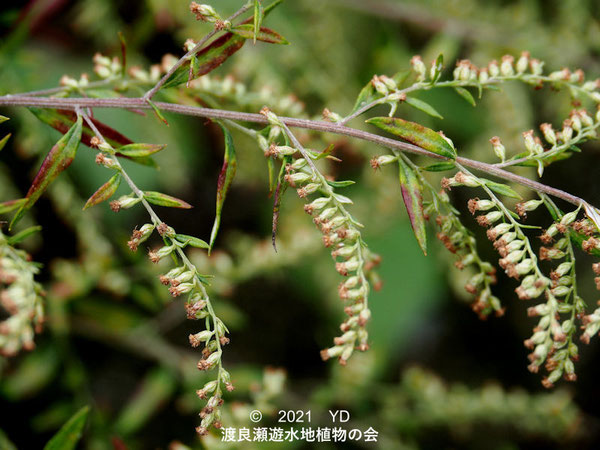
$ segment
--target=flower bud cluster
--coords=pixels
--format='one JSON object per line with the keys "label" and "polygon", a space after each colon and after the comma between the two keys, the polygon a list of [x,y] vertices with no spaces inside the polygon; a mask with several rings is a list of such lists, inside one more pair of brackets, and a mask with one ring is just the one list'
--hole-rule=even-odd
{"label": "flower bud cluster", "polygon": [[190,5],[190,10],[195,16],[197,20],[212,23],[214,23],[222,21],[220,16],[216,12],[212,6],[204,4],[199,4],[193,0]]}
{"label": "flower bud cluster", "polygon": [[5,236],[0,230],[0,307],[9,315],[6,319],[0,322],[0,356],[8,357],[16,355],[21,349],[30,350],[35,349],[34,335],[41,331],[44,320],[44,313],[42,301],[43,291],[41,286],[33,278],[40,271],[34,263],[30,262],[28,253],[18,250],[8,244]]}
{"label": "flower bud cluster", "polygon": [[[467,292],[475,296],[475,300],[471,303],[471,308],[481,319],[485,319],[492,311],[498,316],[503,315],[504,310],[498,298],[492,294],[491,286],[496,283],[496,270],[489,262],[483,261],[477,251],[475,239],[468,229],[463,225],[450,206],[449,199],[444,191],[436,197],[437,202],[428,203],[424,209],[427,214],[436,213],[440,214],[436,217],[436,223],[439,229],[437,237],[451,253],[455,254],[457,258],[454,264],[459,270],[468,270],[470,275],[464,287]],[[441,214],[435,206],[440,203],[444,203],[449,214]],[[482,203],[480,207],[484,208],[488,206]],[[480,202],[484,201],[476,199]]]}
{"label": "flower bud cluster", "polygon": [[301,158],[287,165],[285,179],[291,186],[296,188],[299,196],[303,199],[312,194],[318,194],[304,206],[305,211],[310,214],[323,235],[323,243],[325,247],[330,248],[337,272],[347,279],[339,284],[338,292],[340,299],[346,303],[344,310],[349,317],[340,325],[342,335],[334,339],[334,346],[321,351],[321,357],[325,360],[336,356],[343,366],[356,349],[363,351],[368,350],[368,333],[365,327],[372,314],[368,306],[369,283],[367,278],[379,261],[378,257],[370,253],[363,242],[358,224],[347,211],[345,205],[352,203],[350,199],[334,192],[321,174],[316,172],[312,164]]}
{"label": "flower bud cluster", "polygon": [[106,79],[118,77],[120,76],[122,69],[121,61],[116,57],[112,58],[112,59],[99,53],[96,53],[93,58],[94,66],[94,71],[98,77],[102,79]]}

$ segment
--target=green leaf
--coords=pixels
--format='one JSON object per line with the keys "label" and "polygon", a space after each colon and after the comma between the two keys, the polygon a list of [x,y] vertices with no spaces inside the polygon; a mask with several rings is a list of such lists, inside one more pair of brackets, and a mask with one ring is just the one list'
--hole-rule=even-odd
{"label": "green leaf", "polygon": [[419,124],[398,118],[380,117],[375,117],[366,121],[390,133],[400,137],[426,150],[451,159],[456,159],[456,151],[451,144],[438,133],[430,129]]}
{"label": "green leaf", "polygon": [[442,74],[443,68],[443,54],[439,54],[434,63],[435,72],[430,83],[433,84],[438,81]]}
{"label": "green leaf", "polygon": [[286,156],[283,160],[277,180],[277,184],[274,195],[274,201],[272,221],[272,244],[275,252],[277,252],[276,239],[280,211],[282,198],[286,191],[289,184],[285,182],[285,166],[290,163],[292,159],[291,156]]}
{"label": "green leaf", "polygon": [[6,121],[10,120],[11,119],[5,116],[1,115],[0,116],[0,124]]}
{"label": "green leaf", "polygon": [[486,179],[480,178],[481,181],[491,190],[498,194],[517,199],[521,199],[522,197],[508,185],[494,182]]}
{"label": "green leaf", "polygon": [[406,103],[422,111],[431,116],[441,119],[443,118],[431,105],[419,99],[412,97],[406,97],[405,102]]}
{"label": "green leaf", "polygon": [[11,133],[10,133],[5,136],[1,141],[0,139],[0,152],[3,149],[11,136]]}
{"label": "green leaf", "polygon": [[147,103],[150,105],[158,119],[162,121],[165,125],[169,126],[168,122],[160,110],[156,105],[156,104],[149,99],[148,98]]}
{"label": "green leaf", "polygon": [[441,162],[432,164],[425,167],[423,167],[420,169],[426,171],[431,172],[439,172],[451,170],[455,168],[455,163],[452,161],[448,161],[446,162]]}
{"label": "green leaf", "polygon": [[[193,76],[196,78],[206,74],[217,68],[244,45],[246,39],[238,35],[227,33],[198,52],[195,56],[193,71]],[[177,69],[161,88],[166,88],[176,86],[180,84],[188,82],[190,71],[190,62],[188,62]]]}
{"label": "green leaf", "polygon": [[118,188],[120,184],[122,176],[119,172],[112,177],[95,192],[87,201],[83,208],[84,210],[92,206],[94,206],[102,202],[107,200],[114,195]]}
{"label": "green leaf", "polygon": [[18,449],[10,440],[6,434],[1,428],[0,430],[0,449],[5,450],[18,450]]}
{"label": "green leaf", "polygon": [[145,191],[144,194],[144,198],[150,203],[160,206],[179,208],[184,209],[189,209],[193,207],[186,202],[180,199],[159,192],[151,191]]}
{"label": "green leaf", "polygon": [[224,160],[217,184],[216,211],[215,219],[211,233],[210,242],[210,247],[209,252],[212,250],[220,225],[222,209],[227,195],[235,175],[237,167],[237,161],[235,149],[232,136],[228,129],[221,124],[220,125],[223,131],[225,143]]}
{"label": "green leaf", "polygon": [[[40,120],[63,134],[67,133],[73,127],[78,117],[74,111],[66,110],[44,109],[30,107],[29,110]],[[110,127],[95,119],[91,118],[93,124],[108,143],[115,148],[134,143],[132,141],[120,133]],[[82,143],[91,147],[91,138],[95,136],[94,131],[84,122],[81,140]]]}
{"label": "green leaf", "polygon": [[475,100],[470,92],[466,89],[462,87],[455,87],[454,90],[464,99],[471,105],[475,108],[476,104]]}
{"label": "green leaf", "polygon": [[399,158],[399,178],[401,186],[402,197],[408,213],[412,228],[418,243],[425,255],[427,254],[427,238],[425,226],[425,219],[422,202],[422,187],[416,174],[412,168],[401,158]]}
{"label": "green leaf", "polygon": [[413,74],[413,70],[405,70],[399,72],[392,76],[392,78],[397,85],[398,87],[402,86],[405,81],[409,78],[409,76]]}
{"label": "green leaf", "polygon": [[209,244],[202,240],[193,236],[182,234],[176,234],[175,239],[179,242],[185,245],[189,245],[196,248],[201,248],[208,249],[210,248]]}
{"label": "green leaf", "polygon": [[43,228],[40,226],[33,226],[25,229],[7,239],[8,245],[15,245],[23,241],[28,237],[35,233],[40,231]]}
{"label": "green leaf", "polygon": [[7,213],[19,208],[25,204],[27,200],[26,198],[21,198],[0,203],[0,214],[2,214]]}
{"label": "green leaf", "polygon": [[349,186],[355,184],[355,181],[350,180],[340,181],[330,181],[328,180],[327,182],[331,187],[336,188],[341,188]]}
{"label": "green leaf", "polygon": [[271,4],[264,8],[263,13],[263,19],[267,17],[274,9],[276,7],[284,1],[282,0],[275,0],[275,1],[271,3]]}
{"label": "green leaf", "polygon": [[253,39],[254,45],[258,38],[259,30],[261,30],[261,26],[264,15],[264,10],[262,4],[262,0],[254,0],[254,13],[253,17],[254,21],[253,32]]}
{"label": "green leaf", "polygon": [[69,420],[51,439],[44,448],[44,450],[74,450],[81,437],[90,409],[88,405],[82,408],[74,415]]}
{"label": "green leaf", "polygon": [[158,152],[164,149],[166,145],[149,144],[141,143],[133,143],[135,144],[130,144],[120,147],[117,151],[117,155],[122,156],[139,158],[148,156]]}
{"label": "green leaf", "polygon": [[11,229],[23,215],[25,211],[31,208],[50,184],[54,181],[55,178],[71,164],[75,156],[80,142],[82,138],[82,117],[79,115],[77,120],[67,133],[57,142],[47,155],[42,164],[27,194],[26,201],[17,212],[10,225]]}
{"label": "green leaf", "polygon": [[377,92],[370,81],[363,87],[363,88],[359,94],[350,115],[354,113],[362,108],[368,104],[383,97],[383,95]]}
{"label": "green leaf", "polygon": [[268,28],[261,27],[259,32],[257,33],[254,32],[254,25],[250,24],[242,24],[231,28],[230,32],[247,39],[249,39],[256,35],[256,39],[263,42],[275,44],[280,44],[287,45],[290,43],[285,38],[278,33]]}

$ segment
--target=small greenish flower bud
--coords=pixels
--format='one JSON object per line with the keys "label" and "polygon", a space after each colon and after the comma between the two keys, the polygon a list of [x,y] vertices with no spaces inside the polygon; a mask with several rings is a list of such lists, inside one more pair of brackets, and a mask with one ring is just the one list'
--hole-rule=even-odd
{"label": "small greenish flower bud", "polygon": [[340,357],[340,364],[345,365],[347,360],[350,358],[354,350],[354,346],[352,345],[346,345]]}
{"label": "small greenish flower bud", "polygon": [[396,156],[392,155],[382,155],[374,159],[374,163],[372,160],[371,165],[372,167],[376,168],[396,162],[398,159]]}
{"label": "small greenish flower bud", "polygon": [[540,124],[540,128],[547,142],[554,146],[557,142],[557,139],[555,131],[553,129],[551,124],[547,123]]}
{"label": "small greenish flower bud", "polygon": [[502,76],[509,77],[514,75],[514,71],[513,67],[514,57],[511,55],[504,55],[502,58],[500,68],[500,72]]}
{"label": "small greenish flower bud", "polygon": [[[574,222],[577,216],[578,212],[578,210],[567,213],[561,219],[560,224],[565,225],[569,225]],[[550,229],[549,227],[548,232]]]}
{"label": "small greenish flower bud", "polygon": [[286,174],[285,179],[289,184],[294,185],[299,184],[303,184],[307,182],[311,179],[311,176],[307,174],[303,173],[290,173],[292,174]]}
{"label": "small greenish flower bud", "polygon": [[372,78],[371,83],[372,85],[378,93],[384,96],[388,95],[389,91],[386,85],[381,81],[379,76],[376,75]]}
{"label": "small greenish flower bud", "polygon": [[190,7],[190,11],[196,16],[196,20],[198,20],[213,23],[221,19],[212,6],[204,4],[199,4],[196,2],[191,2]]}
{"label": "small greenish flower bud", "polygon": [[291,168],[296,171],[306,166],[308,164],[307,163],[306,159],[302,158],[298,158],[291,164]]}
{"label": "small greenish flower bud", "polygon": [[263,152],[267,152],[269,149],[269,145],[267,139],[262,135],[258,134],[257,136],[256,134],[257,141],[259,145],[259,146]]}
{"label": "small greenish flower bud", "polygon": [[331,358],[339,356],[342,352],[344,348],[344,347],[340,346],[336,346],[321,351],[320,354],[321,358],[325,361]]}
{"label": "small greenish flower bud", "polygon": [[322,113],[322,116],[324,120],[335,123],[342,121],[342,117],[338,114],[329,110],[328,108],[325,108]]}
{"label": "small greenish flower bud", "polygon": [[308,194],[312,194],[316,192],[321,186],[319,184],[315,183],[309,183],[303,187],[304,193],[308,195]]}
{"label": "small greenish flower bud", "polygon": [[504,235],[512,229],[513,225],[509,223],[502,223],[497,225],[490,230],[495,236],[502,236]]}
{"label": "small greenish flower bud", "polygon": [[342,336],[334,338],[334,341],[335,345],[343,345],[349,343],[353,343],[356,339],[356,331],[351,331],[345,332]]}
{"label": "small greenish flower bud", "polygon": [[582,123],[580,119],[578,114],[574,113],[570,114],[571,126],[575,132],[580,132],[582,127]]}
{"label": "small greenish flower bud", "polygon": [[94,71],[100,78],[104,79],[109,78],[112,74],[112,72],[109,67],[108,67],[101,65],[95,65],[94,67]]}
{"label": "small greenish flower bud", "polygon": [[563,297],[567,295],[571,290],[572,289],[566,286],[557,286],[551,290],[552,294],[557,297]]}
{"label": "small greenish flower bud", "polygon": [[492,224],[497,221],[501,219],[503,217],[503,213],[499,211],[493,211],[488,213],[484,216],[487,223]]}
{"label": "small greenish flower bud", "polygon": [[458,172],[454,177],[450,179],[450,186],[460,186],[477,187],[481,184],[477,178],[471,175],[462,172]]}
{"label": "small greenish flower bud", "polygon": [[525,146],[527,150],[531,153],[536,153],[535,149],[536,145],[535,139],[534,138],[534,134],[533,130],[528,130],[530,131],[523,132],[523,137],[525,142]]}
{"label": "small greenish flower bud", "polygon": [[527,289],[535,285],[537,278],[535,275],[527,275],[523,280],[521,283],[521,287],[525,289]]}
{"label": "small greenish flower bud", "polygon": [[196,45],[196,42],[192,39],[187,39],[184,43],[183,48],[186,53],[191,51],[192,50],[193,50]]}
{"label": "small greenish flower bud", "polygon": [[354,246],[343,246],[333,251],[332,254],[335,257],[341,257],[346,258],[352,256],[355,252],[356,251]]}
{"label": "small greenish flower bud", "polygon": [[183,283],[179,284],[173,284],[169,289],[170,294],[175,297],[190,292],[195,287],[193,283]]}
{"label": "small greenish flower bud", "polygon": [[514,240],[506,245],[506,249],[509,253],[519,249],[524,246],[524,241],[520,240]]}
{"label": "small greenish flower bud", "polygon": [[479,73],[478,77],[479,81],[481,84],[485,84],[489,79],[489,73],[487,68],[482,68]]}
{"label": "small greenish flower bud", "polygon": [[597,80],[589,81],[585,82],[582,87],[585,90],[589,92],[593,91],[599,88],[600,88],[600,79],[595,79]]}
{"label": "small greenish flower bud", "polygon": [[492,144],[494,153],[495,153],[498,158],[503,162],[505,159],[506,155],[506,151],[504,146],[501,142],[499,136],[495,136],[490,139],[490,143]]}
{"label": "small greenish flower bud", "polygon": [[510,253],[504,258],[503,258],[506,262],[510,264],[514,264],[521,260],[525,254],[525,250],[517,250]]}
{"label": "small greenish flower bud", "polygon": [[279,155],[288,156],[292,155],[296,153],[296,149],[289,146],[274,146],[274,150],[275,154]]}
{"label": "small greenish flower bud", "polygon": [[329,197],[319,197],[312,202],[308,205],[311,209],[312,210],[318,211],[325,207],[331,200],[331,198]]}
{"label": "small greenish flower bud", "polygon": [[495,60],[494,60],[489,63],[488,67],[489,75],[493,78],[497,78],[500,74],[500,69],[497,61]]}
{"label": "small greenish flower bud", "polygon": [[368,309],[363,309],[359,314],[358,321],[360,326],[363,326],[370,320],[371,316],[371,311]]}
{"label": "small greenish flower bud", "polygon": [[535,266],[534,262],[530,259],[526,258],[515,266],[515,268],[516,272],[520,275],[525,275],[529,273],[533,270]]}
{"label": "small greenish flower bud", "polygon": [[207,363],[209,367],[211,367],[218,363],[220,361],[221,357],[221,353],[220,351],[212,353],[206,360],[206,364]]}
{"label": "small greenish flower bud", "polygon": [[551,319],[552,319],[550,315],[545,315],[539,320],[538,324],[538,328],[540,329],[544,329],[544,330],[548,328],[550,324]]}
{"label": "small greenish flower bud", "polygon": [[337,212],[337,207],[332,207],[325,209],[318,217],[319,220],[322,221],[331,217]]}
{"label": "small greenish flower bud", "polygon": [[589,94],[593,101],[600,103],[600,93],[598,92],[592,92]]}
{"label": "small greenish flower bud", "polygon": [[537,59],[531,59],[530,62],[531,73],[534,75],[538,76],[542,74],[543,72],[543,68],[544,62],[541,61]]}
{"label": "small greenish flower bud", "polygon": [[569,261],[568,262],[564,262],[559,265],[554,271],[559,277],[561,277],[567,274],[571,269],[573,265],[573,263]]}
{"label": "small greenish flower bud", "polygon": [[592,127],[594,124],[593,120],[585,110],[579,110],[578,113],[580,119],[582,123],[585,127]]}
{"label": "small greenish flower bud", "polygon": [[530,54],[529,52],[525,51],[523,52],[522,52],[517,62],[515,67],[518,74],[520,74],[524,73],[527,69],[529,64]]}
{"label": "small greenish flower bud", "polygon": [[573,132],[572,121],[569,119],[565,119],[565,121],[563,121],[563,127],[561,133],[561,138],[563,142],[567,142],[571,140],[573,136]]}
{"label": "small greenish flower bud", "polygon": [[397,90],[398,87],[395,81],[391,78],[384,75],[380,75],[379,77],[379,81],[381,82],[391,91]]}
{"label": "small greenish flower bud", "polygon": [[214,332],[207,330],[194,334],[190,334],[189,337],[189,341],[191,346],[193,347],[197,347],[202,343],[209,340],[212,336]]}
{"label": "small greenish flower bud", "polygon": [[574,324],[572,320],[568,319],[564,321],[561,326],[562,330],[565,334],[570,334],[574,329]]}
{"label": "small greenish flower bud", "polygon": [[416,55],[411,58],[410,62],[413,70],[417,75],[417,81],[421,81],[425,80],[426,74],[426,67],[422,59],[419,55]]}
{"label": "small greenish flower bud", "polygon": [[127,209],[132,207],[141,201],[141,199],[137,197],[126,196],[122,196],[117,200],[110,202],[110,206],[113,211],[116,212],[120,211],[122,209]]}

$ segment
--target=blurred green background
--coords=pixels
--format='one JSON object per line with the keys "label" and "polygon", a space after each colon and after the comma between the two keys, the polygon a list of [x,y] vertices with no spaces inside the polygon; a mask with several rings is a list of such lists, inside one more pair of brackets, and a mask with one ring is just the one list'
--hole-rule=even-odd
{"label": "blurred green background", "polygon": [[[217,312],[232,332],[223,358],[237,388],[226,400],[226,425],[251,427],[247,413],[258,405],[265,414],[262,424],[276,426],[276,409],[312,410],[314,426],[329,424],[327,409],[349,409],[354,426],[379,430],[379,448],[487,448],[595,448],[600,437],[597,344],[583,349],[577,381],[549,392],[540,387],[540,377],[528,372],[524,345],[534,323],[525,313],[528,304],[516,300],[513,283],[501,275],[495,290],[508,309],[505,317],[482,322],[469,309],[463,278],[430,229],[430,256],[424,257],[415,241],[402,204],[395,171],[372,172],[367,160],[383,149],[334,136],[313,136],[316,148],[332,141],[342,162],[329,168],[338,178],[358,181],[343,192],[354,199],[353,214],[366,225],[365,240],[382,259],[383,290],[372,294],[371,350],[355,356],[345,369],[319,359],[319,349],[329,346],[343,314],[336,287],[340,279],[299,199],[289,191],[281,212],[278,254],[270,246],[272,200],[268,198],[266,160],[251,140],[235,133],[239,172],[225,206],[217,250],[209,260],[203,252],[191,254],[201,271],[216,275],[211,290]],[[80,447],[90,449],[202,448],[220,448],[218,434],[199,442],[194,432],[201,403],[193,393],[209,378],[194,367],[199,355],[188,347],[187,337],[199,324],[186,322],[182,301],[173,301],[156,277],[167,266],[153,267],[142,252],[131,254],[125,245],[131,230],[147,221],[141,208],[114,214],[104,205],[82,213],[83,204],[108,175],[94,163],[94,152],[82,147],[73,165],[57,181],[24,222],[44,225],[43,233],[25,244],[35,260],[44,264],[41,279],[47,290],[47,325],[33,352],[0,362],[0,447],[39,448],[81,407],[90,404],[91,412]],[[292,44],[285,47],[250,43],[210,76],[220,80],[229,73],[259,96],[243,108],[256,113],[265,102],[276,109],[290,94],[304,104],[303,117],[318,117],[324,106],[345,116],[361,89],[375,73],[391,75],[408,67],[411,55],[421,54],[427,63],[443,52],[449,74],[456,59],[468,58],[479,64],[527,49],[551,70],[582,67],[591,80],[600,74],[600,12],[595,1],[494,0],[490,1],[288,0],[268,18],[266,25],[282,33]],[[26,2],[5,0],[0,10],[0,94],[54,87],[63,74],[92,73],[92,54],[120,55],[118,31],[127,39],[129,64],[147,67],[169,52],[180,56],[184,39],[202,37],[211,27],[195,21],[185,0],[43,0]],[[214,200],[223,151],[219,130],[202,120],[168,115],[170,126],[129,112],[97,110],[96,117],[136,141],[169,144],[157,158],[161,170],[130,165],[126,167],[142,189],[164,191],[194,204],[193,211],[160,210],[161,217],[178,231],[208,239],[214,216]],[[475,110],[450,90],[423,95],[446,117],[442,122],[401,106],[398,114],[445,132],[464,156],[493,161],[488,139],[499,134],[509,151],[520,152],[520,133],[548,120],[558,126],[571,108],[566,93],[535,92],[521,85],[508,85],[503,92],[488,93]],[[0,202],[24,195],[42,157],[60,136],[25,110],[3,109],[0,113],[13,119],[1,126],[15,136],[0,156]],[[600,187],[590,169],[600,165],[598,144],[590,143],[575,157],[545,172],[546,182],[597,203]],[[589,264],[581,265],[582,293],[592,307],[596,299]],[[224,17],[239,8],[240,0],[221,0],[212,4]],[[457,207],[464,211],[469,192],[451,191]],[[479,249],[491,262],[498,258],[484,238]],[[347,448],[370,445],[357,442]],[[278,386],[284,372],[285,387]]]}

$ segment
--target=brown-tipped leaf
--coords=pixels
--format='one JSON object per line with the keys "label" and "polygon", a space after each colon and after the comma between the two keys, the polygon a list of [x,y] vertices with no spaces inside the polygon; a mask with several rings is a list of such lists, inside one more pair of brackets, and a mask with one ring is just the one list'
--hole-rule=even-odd
{"label": "brown-tipped leaf", "polygon": [[108,199],[114,195],[120,184],[122,176],[119,172],[112,177],[104,184],[89,198],[84,206],[84,210],[92,206],[94,206]]}
{"label": "brown-tipped leaf", "polygon": [[162,150],[167,146],[165,145],[152,144],[138,143],[133,143],[135,144],[130,144],[120,147],[117,151],[118,154],[127,157],[132,157],[136,158],[145,157],[149,156]]}
{"label": "brown-tipped leaf", "polygon": [[47,155],[42,164],[26,196],[26,201],[17,212],[10,225],[11,229],[18,221],[27,209],[31,208],[54,179],[71,164],[75,156],[80,142],[82,138],[82,117],[79,115],[75,123],[61,138],[54,146]]}
{"label": "brown-tipped leaf", "polygon": [[456,159],[456,151],[451,144],[438,133],[430,129],[419,124],[398,118],[381,117],[378,117],[367,120],[367,122],[376,126],[409,142],[433,153],[452,159]]}
{"label": "brown-tipped leaf", "polygon": [[[238,35],[227,33],[195,54],[194,65],[191,72],[194,79],[210,72],[218,67],[243,46],[246,41],[246,39]],[[188,82],[190,75],[190,61],[177,69],[169,79],[165,83],[161,88],[166,88],[176,86],[180,84]]]}
{"label": "brown-tipped leaf", "polygon": [[256,40],[268,43],[288,45],[290,43],[285,38],[278,33],[270,29],[265,27],[261,27],[259,32],[255,34],[254,29],[255,31],[254,25],[250,24],[243,24],[235,27],[231,29],[231,32],[246,39],[252,39],[256,34]]}
{"label": "brown-tipped leaf", "polygon": [[425,219],[422,202],[422,188],[418,178],[413,169],[399,157],[399,178],[401,186],[402,197],[406,207],[413,231],[420,247],[425,255],[427,254],[427,240],[425,224]]}
{"label": "brown-tipped leaf", "polygon": [[216,207],[216,214],[215,219],[211,233],[210,242],[210,250],[213,247],[220,225],[222,209],[227,195],[235,175],[237,167],[237,159],[233,139],[227,128],[220,124],[223,131],[225,144],[224,159],[222,168],[218,178],[217,186]]}
{"label": "brown-tipped leaf", "polygon": [[159,192],[151,191],[145,191],[144,194],[144,198],[150,203],[160,206],[179,208],[184,209],[189,209],[193,207],[186,202],[180,199]]}

